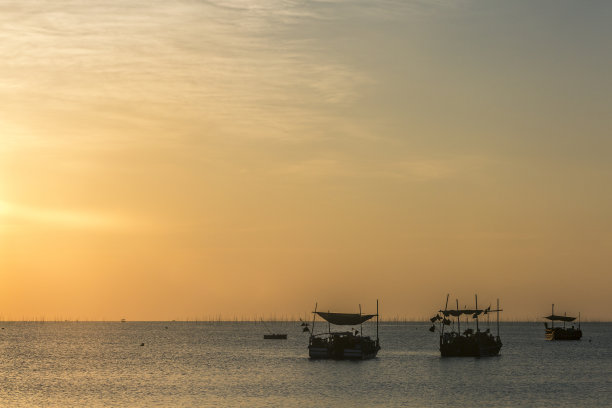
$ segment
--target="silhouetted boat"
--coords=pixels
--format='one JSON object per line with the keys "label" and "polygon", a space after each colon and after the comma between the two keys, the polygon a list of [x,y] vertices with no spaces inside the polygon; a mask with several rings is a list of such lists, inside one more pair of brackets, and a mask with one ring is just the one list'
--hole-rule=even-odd
{"label": "silhouetted boat", "polygon": [[264,339],[287,339],[287,334],[264,334]]}
{"label": "silhouetted boat", "polygon": [[[380,344],[378,334],[378,300],[377,303],[377,314],[365,315],[361,314],[361,305],[359,314],[321,312],[317,312],[317,306],[315,306],[309,341],[309,357],[313,359],[353,359],[358,360],[375,358],[380,348]],[[362,330],[363,328],[362,324],[376,316],[376,340],[372,339],[368,336],[363,336]],[[314,330],[316,314],[328,322],[328,331],[325,333],[315,334]],[[360,325],[360,331],[353,330],[349,331],[335,332],[331,332],[331,324],[345,326],[355,326]]]}
{"label": "silhouetted boat", "polygon": [[[497,309],[491,310],[490,306],[485,309],[478,309],[477,296],[475,297],[476,301],[475,309],[459,309],[457,299],[457,308],[454,310],[448,308],[448,294],[444,311],[440,309],[439,314],[430,319],[433,324],[429,331],[435,331],[435,321],[440,322],[440,329],[439,346],[442,357],[474,357],[495,356],[499,354],[502,344],[499,334],[499,312],[502,311],[499,307],[499,300],[497,300]],[[480,331],[479,323],[478,319],[480,315],[487,315],[487,321],[490,312],[497,312],[497,335],[493,336],[488,328],[484,331]],[[462,315],[471,316],[476,322],[476,331],[468,327],[464,332],[461,332],[460,323],[460,319]],[[449,330],[445,330],[446,326],[451,326],[451,321],[448,317],[456,317],[456,331],[454,326]]]}
{"label": "silhouetted boat", "polygon": [[270,334],[264,334],[263,338],[266,339],[287,339],[287,334],[282,334],[276,333],[272,333],[263,320],[264,319],[259,319],[262,321],[261,322],[269,333]]}
{"label": "silhouetted boat", "polygon": [[[566,323],[575,321],[577,317],[569,317],[565,314],[562,316],[554,314],[554,303],[552,306],[552,314],[544,318],[551,321],[551,328],[545,321],[545,332],[546,340],[580,340],[582,336],[582,332],[580,326],[580,313],[578,319],[578,326],[577,330],[572,324],[572,328],[566,328]],[[554,327],[554,321],[563,321],[563,327]]]}

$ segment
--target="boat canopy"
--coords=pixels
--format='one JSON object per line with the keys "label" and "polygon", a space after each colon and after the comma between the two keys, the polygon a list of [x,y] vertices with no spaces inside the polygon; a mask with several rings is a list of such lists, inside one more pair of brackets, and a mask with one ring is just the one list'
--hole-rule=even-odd
{"label": "boat canopy", "polygon": [[357,325],[362,323],[376,316],[376,314],[365,315],[359,314],[338,313],[322,312],[315,312],[322,318],[332,324],[337,325]]}
{"label": "boat canopy", "polygon": [[558,321],[571,322],[575,320],[576,318],[577,317],[572,317],[556,315],[549,315],[544,318],[553,321]]}
{"label": "boat canopy", "polygon": [[490,310],[484,309],[463,309],[461,310],[440,310],[440,313],[447,317],[450,315],[451,316],[457,317],[463,315],[463,314],[468,315],[481,315],[484,311],[486,315]]}

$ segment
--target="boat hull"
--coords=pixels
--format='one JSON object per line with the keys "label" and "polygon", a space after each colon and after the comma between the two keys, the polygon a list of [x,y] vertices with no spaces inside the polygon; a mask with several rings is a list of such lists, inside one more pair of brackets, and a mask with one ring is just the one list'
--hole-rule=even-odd
{"label": "boat hull", "polygon": [[575,329],[553,328],[546,328],[545,334],[546,340],[552,341],[557,340],[580,340],[582,336],[582,333],[580,329]]}
{"label": "boat hull", "polygon": [[264,339],[287,339],[287,334],[266,334],[268,335],[264,335]]}
{"label": "boat hull", "polygon": [[378,340],[373,340],[366,336],[360,336],[350,332],[337,332],[322,335],[324,336],[311,336],[309,344],[309,358],[314,359],[358,360],[372,359],[376,357],[380,347]]}
{"label": "boat hull", "polygon": [[357,348],[351,348],[335,349],[331,347],[321,347],[309,346],[309,357],[312,359],[324,359],[347,360],[363,360],[375,358],[379,348],[368,352]]}
{"label": "boat hull", "polygon": [[486,336],[472,336],[468,337],[464,336],[441,337],[440,342],[440,351],[442,357],[487,357],[499,355],[502,345],[500,338],[494,338],[491,336]]}

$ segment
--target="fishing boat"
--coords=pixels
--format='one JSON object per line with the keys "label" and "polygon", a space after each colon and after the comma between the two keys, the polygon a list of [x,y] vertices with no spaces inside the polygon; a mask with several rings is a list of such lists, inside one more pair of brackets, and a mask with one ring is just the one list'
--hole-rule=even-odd
{"label": "fishing boat", "polygon": [[[569,317],[566,313],[562,316],[554,314],[554,304],[552,304],[552,312],[550,316],[544,317],[552,322],[550,328],[547,322],[545,322],[545,332],[546,340],[580,340],[582,336],[582,332],[580,326],[580,312],[578,318],[578,328],[576,329],[573,324],[571,328],[566,328],[566,323],[575,321],[577,317]],[[563,327],[554,327],[554,321],[563,321]]]}
{"label": "fishing boat", "polygon": [[[359,314],[353,313],[343,313],[321,312],[317,311],[317,304],[315,307],[309,340],[309,357],[312,359],[334,359],[341,360],[345,359],[360,360],[375,358],[381,347],[378,334],[379,323],[378,314],[378,300],[376,314],[361,314],[361,304]],[[376,317],[376,339],[363,335],[363,323],[375,317]],[[315,321],[317,315],[329,323],[327,332],[315,334]],[[349,331],[343,331],[331,332],[331,324],[338,326],[360,326],[359,332],[353,328]]]}
{"label": "fishing boat", "polygon": [[268,327],[263,320],[264,319],[260,319],[262,323],[268,332],[268,334],[264,334],[263,337],[265,339],[287,339],[287,334],[273,333]]}
{"label": "fishing boat", "polygon": [[[435,322],[439,322],[439,348],[442,357],[474,357],[497,356],[501,350],[502,344],[499,334],[499,313],[503,310],[499,308],[499,298],[497,301],[497,309],[491,309],[491,305],[485,309],[479,309],[478,305],[477,294],[475,297],[475,309],[459,309],[459,304],[457,299],[456,304],[456,309],[448,309],[448,294],[447,296],[445,310],[439,310],[438,314],[429,320],[433,323],[429,330],[434,332],[436,328]],[[490,325],[489,317],[491,312],[496,312],[497,316],[497,336],[492,335],[489,326],[483,331],[480,330],[479,317],[486,315],[488,326]],[[466,316],[466,324],[468,327],[461,333],[461,316]],[[475,320],[475,330],[469,327],[468,318],[470,317]],[[452,316],[457,320],[451,321]],[[449,325],[449,329],[445,328]]]}
{"label": "fishing boat", "polygon": [[273,333],[269,334],[264,334],[264,339],[287,339],[287,334],[278,334]]}

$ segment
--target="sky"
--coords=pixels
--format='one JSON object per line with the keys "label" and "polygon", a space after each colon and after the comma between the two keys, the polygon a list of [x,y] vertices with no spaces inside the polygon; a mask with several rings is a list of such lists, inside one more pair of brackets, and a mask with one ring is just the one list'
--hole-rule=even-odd
{"label": "sky", "polygon": [[0,319],[164,320],[300,317],[318,308],[344,312],[373,312],[379,298],[382,317],[427,318],[444,305],[446,294],[471,307],[474,293],[485,306],[500,298],[506,319],[541,319],[555,302],[557,311],[595,320],[612,320],[612,188],[612,3],[599,1],[267,0],[92,0],[4,0],[0,7]]}

